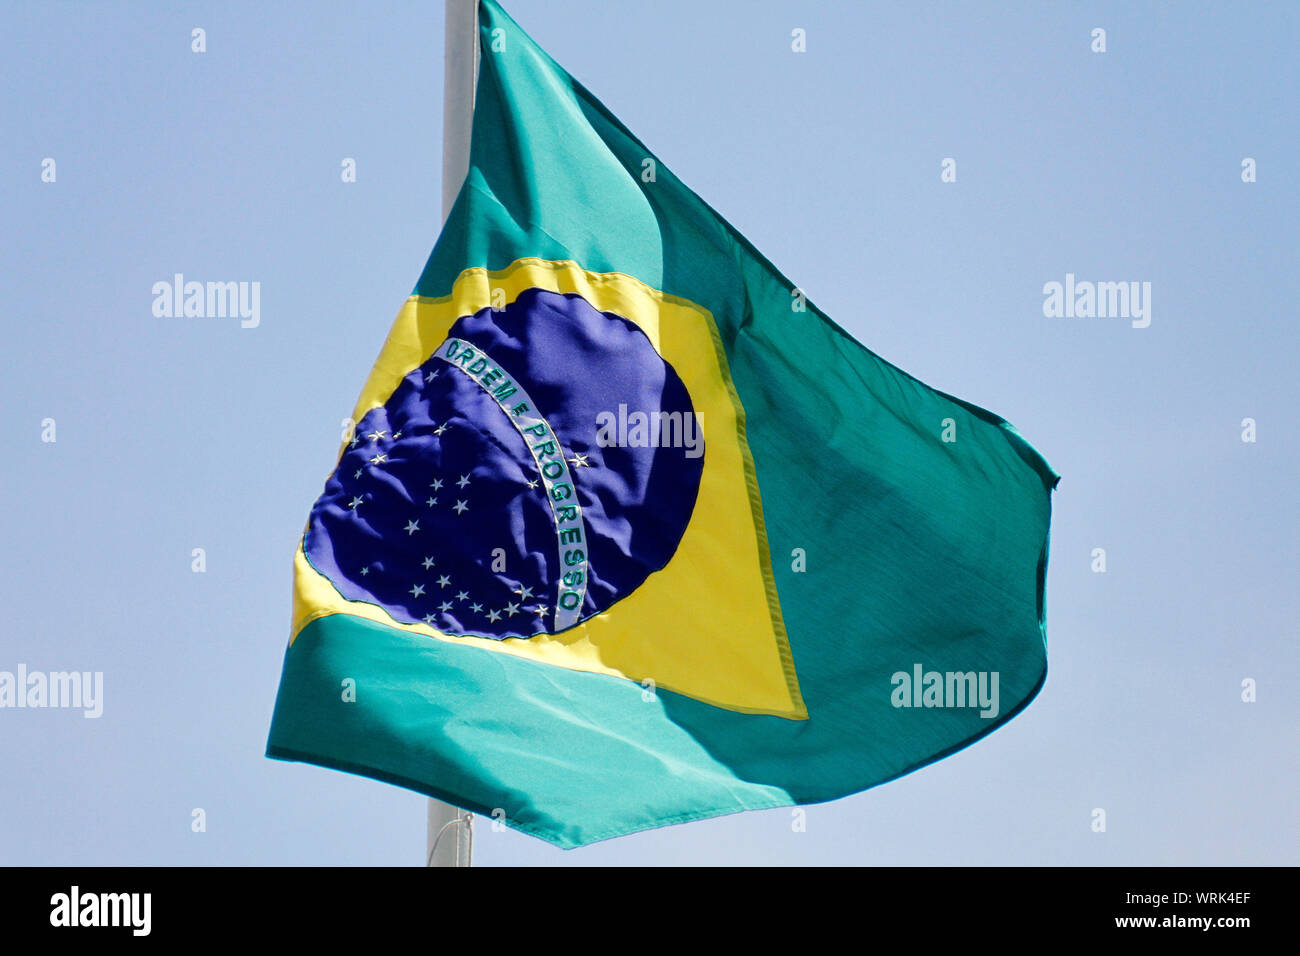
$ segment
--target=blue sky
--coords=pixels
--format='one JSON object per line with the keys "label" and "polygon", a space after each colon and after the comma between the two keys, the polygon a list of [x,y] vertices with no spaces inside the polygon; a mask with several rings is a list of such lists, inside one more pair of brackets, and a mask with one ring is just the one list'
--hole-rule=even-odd
{"label": "blue sky", "polygon": [[[1300,15],[1292,4],[1082,4],[1024,5],[515,0],[505,5],[521,25],[838,322],[876,352],[930,384],[1008,417],[1058,470],[1048,594],[1049,677],[1040,698],[1007,726],[963,752],[879,789],[807,810],[806,831],[794,832],[789,809],[752,813],[646,833],[567,853],[479,823],[478,864],[841,863],[1293,864],[1297,862],[1297,454],[1297,49]],[[4,4],[0,34],[0,292],[7,349],[0,392],[8,439],[0,477],[0,669],[103,671],[103,717],[62,710],[0,710],[0,863],[420,864],[424,853],[424,797],[361,778],[262,757],[288,626],[292,548],[336,454],[341,424],[436,237],[440,214],[442,4]],[[155,317],[151,287],[179,272],[193,279],[261,282],[261,322]],[[1043,285],[1077,279],[1152,283],[1151,323],[1043,316]],[[191,53],[192,28],[207,30],[207,53]],[[342,183],[339,164],[353,157],[358,181]],[[1106,549],[1106,574],[1091,571],[1093,548]],[[806,30],[807,52],[791,51],[792,29]],[[941,161],[952,157],[958,180],[941,183]],[[1106,53],[1090,50],[1095,27],[1106,29]],[[192,573],[192,549],[204,548],[207,571]],[[1106,833],[1092,831],[1093,808],[1107,811]],[[191,832],[193,809],[205,810],[207,832]],[[1244,158],[1256,160],[1257,182],[1242,182]],[[1256,420],[1256,441],[1242,442],[1242,419]],[[42,182],[43,159],[55,159],[56,181]]]}

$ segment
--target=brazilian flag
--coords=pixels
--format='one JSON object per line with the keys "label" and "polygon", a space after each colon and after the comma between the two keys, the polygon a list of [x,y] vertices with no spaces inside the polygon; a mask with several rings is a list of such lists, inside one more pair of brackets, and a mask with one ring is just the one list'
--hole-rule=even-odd
{"label": "brazilian flag", "polygon": [[877,785],[961,749],[1015,715],[1041,688],[1046,672],[1044,593],[1053,469],[1003,418],[922,384],[853,340],[489,0],[479,4],[481,52],[468,176],[427,264],[397,317],[354,410],[355,427],[312,510],[295,558],[293,618],[267,754],[371,776],[480,812],[565,848],[729,812],[826,801]]}

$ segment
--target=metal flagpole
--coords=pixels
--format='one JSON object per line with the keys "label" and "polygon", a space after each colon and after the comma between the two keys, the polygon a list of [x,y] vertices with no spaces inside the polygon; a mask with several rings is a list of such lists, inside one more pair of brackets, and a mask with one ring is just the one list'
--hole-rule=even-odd
{"label": "metal flagpole", "polygon": [[[444,87],[442,188],[442,219],[445,223],[468,170],[475,84],[479,64],[478,0],[445,0]],[[435,799],[430,799],[428,804],[426,866],[470,866],[472,857],[472,813]]]}

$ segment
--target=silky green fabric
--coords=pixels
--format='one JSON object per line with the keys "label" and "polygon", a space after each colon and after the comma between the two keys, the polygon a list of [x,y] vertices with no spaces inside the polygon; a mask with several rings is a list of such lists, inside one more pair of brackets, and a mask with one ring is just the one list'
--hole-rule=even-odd
{"label": "silky green fabric", "polygon": [[[588,271],[624,273],[708,309],[716,321],[746,421],[780,603],[808,721],[730,712],[663,690],[648,702],[637,684],[412,636],[341,614],[315,621],[288,650],[267,753],[375,776],[485,813],[500,810],[508,824],[567,847],[660,825],[746,809],[828,800],[871,787],[960,749],[1012,717],[1038,693],[1046,675],[1045,584],[1051,492],[1059,478],[1037,452],[1000,417],[930,388],[870,352],[814,307],[792,309],[794,285],[665,167],[595,99],[560,68],[491,0],[480,3],[482,51],[469,177],[414,291],[443,297],[466,267],[500,269],[523,257],[573,261]],[[996,714],[966,706],[924,706],[919,686],[901,707],[897,676],[918,665],[925,672],[998,675]],[[338,687],[346,676],[357,680],[357,703],[340,704]],[[654,181],[643,181],[646,159],[655,160]]]}

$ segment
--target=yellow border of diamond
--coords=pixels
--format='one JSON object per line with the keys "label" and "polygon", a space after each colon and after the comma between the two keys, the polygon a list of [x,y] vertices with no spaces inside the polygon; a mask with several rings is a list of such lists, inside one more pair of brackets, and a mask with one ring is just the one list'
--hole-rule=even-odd
{"label": "yellow border of diamond", "polygon": [[456,280],[450,297],[409,297],[402,307],[351,416],[355,422],[386,401],[408,373],[421,366],[445,339],[456,319],[490,306],[508,304],[530,287],[583,296],[595,309],[620,315],[638,326],[685,383],[705,433],[704,466],[693,516],[670,563],[601,614],[559,634],[498,640],[445,634],[427,625],[396,622],[381,606],[345,600],[330,581],[308,563],[301,542],[296,553],[292,642],[310,621],[332,614],[351,614],[438,640],[460,643],[570,669],[610,675],[669,690],[728,710],[806,719],[772,573],[755,470],[745,437],[744,414],[711,313],[692,302],[664,294],[623,273],[589,273],[573,262],[518,259],[504,270],[466,269]]}

